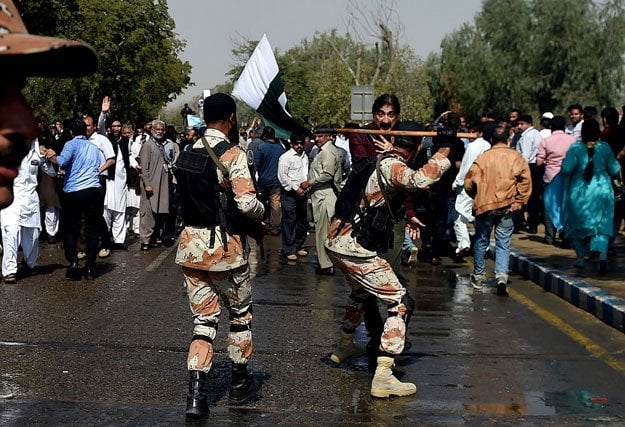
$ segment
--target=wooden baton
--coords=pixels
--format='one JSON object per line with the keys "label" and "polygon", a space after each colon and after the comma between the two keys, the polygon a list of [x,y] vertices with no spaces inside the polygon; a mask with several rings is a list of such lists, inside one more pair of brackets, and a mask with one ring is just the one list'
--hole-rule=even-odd
{"label": "wooden baton", "polygon": [[[437,136],[437,131],[407,131],[385,130],[362,129],[342,128],[337,129],[333,129],[334,132],[344,134],[368,134],[373,135],[396,136],[406,136],[429,137],[433,137]],[[458,133],[455,135],[459,138],[465,138],[474,139],[478,136],[474,133]]]}

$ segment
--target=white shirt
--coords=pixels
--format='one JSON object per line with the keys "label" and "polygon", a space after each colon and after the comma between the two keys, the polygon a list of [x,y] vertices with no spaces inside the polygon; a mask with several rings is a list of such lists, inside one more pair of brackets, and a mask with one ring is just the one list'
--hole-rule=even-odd
{"label": "white shirt", "polygon": [[23,227],[36,228],[41,229],[41,221],[40,202],[37,190],[38,180],[37,178],[39,169],[51,176],[55,176],[54,169],[46,158],[40,154],[38,139],[31,141],[31,147],[27,154],[23,159],[18,170],[18,174],[13,183],[14,199],[13,203],[6,208],[0,211],[0,220],[4,225],[15,224]]}
{"label": "white shirt", "polygon": [[522,133],[521,137],[517,143],[516,149],[530,164],[535,163],[539,145],[542,140],[542,138],[539,131],[533,127],[530,127]]}
{"label": "white shirt", "polygon": [[295,150],[292,148],[280,156],[278,164],[278,171],[277,176],[283,188],[287,191],[294,191],[298,189],[301,183],[307,179],[308,171],[308,158],[305,152],[300,155],[297,154]]}
{"label": "white shirt", "polygon": [[[89,139],[93,144],[97,146],[100,151],[101,156],[100,157],[101,160],[100,165],[101,167],[109,158],[115,158],[115,155],[112,144],[107,137],[96,132],[94,132]],[[106,175],[106,171],[101,174]]]}

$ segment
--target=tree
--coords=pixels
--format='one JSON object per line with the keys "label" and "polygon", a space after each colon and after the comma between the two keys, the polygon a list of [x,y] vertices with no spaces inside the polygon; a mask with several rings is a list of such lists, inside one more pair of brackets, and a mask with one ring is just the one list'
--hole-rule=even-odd
{"label": "tree", "polygon": [[105,94],[111,96],[114,115],[124,121],[142,123],[156,116],[160,109],[190,84],[190,63],[181,61],[178,57],[185,43],[177,38],[174,22],[169,15],[166,0],[109,0],[105,3],[86,0],[23,0],[17,2],[27,28],[34,33],[57,36],[80,40],[90,44],[98,54],[100,63],[97,73],[88,77],[73,79],[30,79],[25,91],[28,99],[38,112],[44,112],[53,117],[66,117],[99,111],[100,101]]}
{"label": "tree", "polygon": [[624,83],[625,25],[625,5],[619,0],[592,2],[581,0],[485,0],[473,25],[465,25],[443,39],[441,54],[428,59],[429,86],[436,95],[436,104],[442,106],[459,105],[465,114],[475,118],[487,107],[503,114],[513,107],[533,113],[562,110],[572,103],[592,104],[598,106],[613,105],[621,96]]}
{"label": "tree", "polygon": [[[351,98],[351,85],[374,84],[377,94],[388,92],[398,94],[402,103],[402,117],[423,120],[431,119],[432,101],[426,81],[427,77],[425,66],[409,47],[400,45],[388,21],[374,21],[380,30],[379,40],[371,44],[355,40],[350,33],[339,35],[336,30],[315,34],[310,40],[306,39],[283,54],[275,52],[292,113],[299,120],[310,126],[322,123],[348,123]],[[237,64],[228,73],[234,84],[257,42],[246,41],[238,44],[232,52]],[[393,6],[385,9],[387,14],[394,11]],[[359,22],[364,25],[363,17],[358,16]]]}

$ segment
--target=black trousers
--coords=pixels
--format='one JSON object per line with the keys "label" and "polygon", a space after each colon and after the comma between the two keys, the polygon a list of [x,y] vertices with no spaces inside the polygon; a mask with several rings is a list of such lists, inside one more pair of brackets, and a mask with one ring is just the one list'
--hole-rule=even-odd
{"label": "black trousers", "polygon": [[100,203],[101,198],[99,188],[89,188],[80,191],[65,193],[63,200],[63,215],[62,217],[64,233],[63,243],[65,256],[70,263],[77,261],[77,246],[80,235],[81,219],[84,219],[85,231],[87,261],[88,265],[94,265],[96,260],[99,240],[99,221],[102,217],[102,207]]}
{"label": "black trousers", "polygon": [[528,219],[527,221],[530,228],[536,228],[541,221],[542,223],[542,216],[544,212],[544,207],[542,199],[543,188],[542,173],[542,169],[538,167],[535,163],[530,163],[529,165],[532,183],[532,191],[527,205]]}
{"label": "black trousers", "polygon": [[282,238],[282,250],[285,255],[295,254],[296,251],[301,248],[306,238],[308,226],[307,217],[307,198],[299,196],[295,191],[282,191],[281,196],[281,216]]}

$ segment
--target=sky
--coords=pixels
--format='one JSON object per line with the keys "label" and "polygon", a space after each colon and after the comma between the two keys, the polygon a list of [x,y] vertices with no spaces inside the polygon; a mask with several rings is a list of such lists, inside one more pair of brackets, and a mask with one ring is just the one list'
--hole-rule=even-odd
{"label": "sky", "polygon": [[[231,52],[233,47],[247,40],[259,40],[265,32],[272,47],[282,53],[305,39],[311,39],[316,32],[322,33],[336,28],[341,35],[345,33],[349,6],[354,0],[175,0],[168,0],[169,11],[181,39],[186,40],[186,47],[180,58],[192,64],[191,80],[196,84],[186,90],[173,104],[185,103],[192,97],[200,97],[203,89],[208,89],[227,80],[225,73],[236,63]],[[429,53],[439,51],[443,37],[457,29],[464,23],[473,23],[475,15],[481,10],[481,0],[395,0],[394,2],[403,30],[399,43],[410,45],[418,55],[425,59]],[[359,0],[358,4],[364,5],[369,11],[375,11],[380,2],[376,0]],[[383,4],[391,4],[393,0],[384,0]]]}

